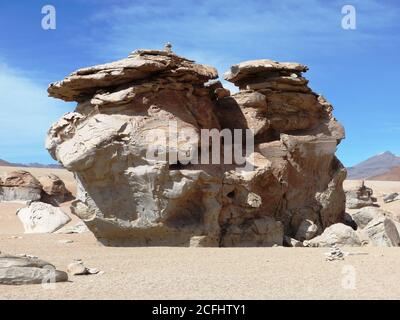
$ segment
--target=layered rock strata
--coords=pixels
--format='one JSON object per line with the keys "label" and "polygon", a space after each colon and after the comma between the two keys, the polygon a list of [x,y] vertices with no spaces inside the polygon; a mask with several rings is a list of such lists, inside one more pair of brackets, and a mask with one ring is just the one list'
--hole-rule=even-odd
{"label": "layered rock strata", "polygon": [[[232,95],[217,81],[218,75],[215,69],[178,56],[169,51],[137,50],[124,60],[78,70],[62,81],[49,85],[49,96],[79,103],[75,111],[67,114],[50,128],[46,146],[52,156],[75,174],[78,184],[77,200],[73,202],[72,212],[82,219],[99,240],[107,245],[258,246],[282,245],[284,237],[307,239],[321,233],[326,227],[343,220],[345,198],[342,186],[346,171],[335,155],[337,145],[344,137],[344,130],[332,115],[332,107],[323,97],[312,92],[302,74],[308,67],[295,63],[280,63],[268,60],[250,61],[233,66],[224,78],[239,86],[240,91]],[[234,149],[246,148],[253,138],[255,143],[245,154],[246,165],[228,161],[212,164],[177,161],[170,161],[183,155],[204,155],[206,149],[199,147],[204,129],[213,129],[234,135],[235,129],[250,130],[252,139],[233,141]],[[224,138],[216,151],[223,158],[227,154],[229,139]],[[160,138],[163,136],[169,137],[160,145]]]}

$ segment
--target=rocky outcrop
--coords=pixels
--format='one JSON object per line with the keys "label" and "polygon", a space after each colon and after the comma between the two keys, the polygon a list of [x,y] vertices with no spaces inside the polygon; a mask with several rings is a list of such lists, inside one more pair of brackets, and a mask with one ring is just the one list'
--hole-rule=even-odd
{"label": "rocky outcrop", "polygon": [[[67,114],[50,128],[46,144],[49,153],[66,168],[74,173],[78,183],[77,200],[72,203],[71,211],[82,219],[99,240],[107,245],[139,245],[260,246],[282,245],[284,237],[306,239],[321,233],[326,227],[343,220],[345,197],[342,184],[347,172],[334,154],[338,144],[344,137],[344,130],[332,115],[332,106],[321,96],[312,92],[302,74],[308,67],[295,63],[280,63],[268,60],[249,61],[232,67],[225,78],[239,86],[240,91],[232,95],[216,79],[218,75],[215,69],[178,56],[169,51],[137,50],[126,59],[76,71],[64,80],[50,85],[48,92],[51,97],[78,102],[75,111]],[[192,160],[202,158],[208,149],[203,147],[202,134],[206,128],[225,134],[223,144],[213,149],[212,156],[219,155],[222,160],[210,163]],[[241,161],[223,161],[232,145],[243,152]],[[230,144],[229,137],[235,136],[235,129],[240,129],[239,139]],[[241,135],[248,137],[246,142]]]}
{"label": "rocky outcrop", "polygon": [[25,233],[51,233],[61,228],[71,220],[69,216],[60,209],[49,204],[41,202],[33,202],[26,208],[22,208],[17,211],[17,215],[24,227]]}
{"label": "rocky outcrop", "polygon": [[0,201],[15,201],[22,202],[35,201],[40,200],[41,197],[42,187],[39,181],[32,175],[28,171],[19,170],[3,174],[0,178]]}

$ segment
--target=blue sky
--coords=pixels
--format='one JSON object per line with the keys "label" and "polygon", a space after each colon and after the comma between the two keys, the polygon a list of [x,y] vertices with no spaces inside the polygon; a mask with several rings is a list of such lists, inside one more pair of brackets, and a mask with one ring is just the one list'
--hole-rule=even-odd
{"label": "blue sky", "polygon": [[[46,90],[49,83],[60,79],[78,68],[122,58],[137,48],[162,48],[165,42],[171,42],[176,53],[216,67],[221,75],[233,64],[244,60],[266,58],[282,61],[296,61],[309,65],[310,71],[306,74],[314,91],[322,94],[335,106],[335,116],[345,125],[347,137],[338,148],[338,156],[348,167],[372,155],[388,150],[400,154],[399,60],[400,52],[400,3],[396,1],[373,0],[343,1],[305,0],[204,1],[66,0],[29,1],[23,0],[3,0],[0,4],[0,158],[15,162],[53,163],[43,146],[47,129],[63,114],[74,109],[74,104],[48,98]],[[57,30],[46,30],[41,29],[42,7],[48,4],[54,5],[57,13]],[[341,29],[342,6],[350,3],[356,8],[357,30]]]}

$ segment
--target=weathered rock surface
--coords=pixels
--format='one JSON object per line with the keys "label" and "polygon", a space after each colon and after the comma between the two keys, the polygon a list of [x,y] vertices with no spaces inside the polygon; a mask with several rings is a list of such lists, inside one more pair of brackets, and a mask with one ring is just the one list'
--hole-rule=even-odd
{"label": "weathered rock surface", "polygon": [[25,233],[51,233],[61,228],[71,220],[70,217],[59,208],[46,203],[40,202],[34,202],[29,205],[29,207],[20,209],[17,211],[17,215],[23,224]]}
{"label": "weathered rock surface", "polygon": [[398,216],[390,212],[374,207],[366,207],[361,209],[361,210],[351,214],[352,219],[356,224],[358,228],[357,233],[363,245],[369,244],[369,245],[382,247],[395,246],[400,246],[400,239],[398,227]]}
{"label": "weathered rock surface", "polygon": [[[215,79],[219,76],[214,68],[196,64],[169,51],[139,50],[125,59],[111,63],[78,70],[64,80],[50,85],[49,96],[79,102],[75,111],[66,115],[49,129],[46,145],[51,155],[75,174],[78,184],[77,200],[72,203],[71,211],[82,219],[99,240],[107,245],[160,245],[229,246],[282,245],[284,236],[307,238],[319,233],[332,224],[343,221],[345,198],[342,183],[346,176],[346,170],[334,155],[338,144],[344,137],[344,129],[332,115],[332,106],[322,97],[311,91],[302,75],[308,68],[297,63],[280,63],[267,60],[245,62],[233,67],[226,79],[240,86],[241,91],[232,95]],[[254,152],[250,150],[244,159],[251,170],[239,170],[240,164],[201,164],[160,160],[159,155],[192,155],[197,151],[202,156],[205,152],[199,146],[202,129],[214,129],[232,133],[237,129],[251,129],[251,136],[255,139]],[[160,143],[157,138],[176,134],[177,138]],[[227,154],[225,148],[220,146],[216,153]],[[312,228],[305,228],[304,221],[309,221]],[[245,143],[234,142],[242,148]]]}
{"label": "weathered rock surface", "polygon": [[59,204],[73,199],[71,192],[67,190],[67,189],[64,183],[57,175],[53,174],[47,174],[49,175],[40,176],[38,179],[42,186],[43,190],[41,200],[44,202],[58,205]]}
{"label": "weathered rock surface", "polygon": [[353,220],[357,225],[360,229],[362,229],[366,227],[369,223],[371,221],[376,218],[378,218],[383,216],[390,215],[391,214],[379,208],[373,207],[366,207],[361,209],[361,210],[351,214],[351,216]]}
{"label": "weathered rock surface", "polygon": [[7,285],[16,285],[39,284],[44,284],[54,282],[62,282],[68,280],[68,275],[64,272],[56,270],[52,264],[37,258],[16,256],[1,254],[0,257],[0,284]]}
{"label": "weathered rock surface", "polygon": [[312,247],[330,247],[334,245],[341,246],[360,246],[361,242],[359,237],[355,231],[350,227],[341,223],[336,224],[332,225],[324,230],[322,234],[308,241],[304,241],[304,245]]}
{"label": "weathered rock surface", "polygon": [[395,223],[389,218],[385,216],[375,217],[372,221],[371,220],[368,224],[362,231],[369,239],[370,244],[381,247],[396,247],[400,246],[400,237]]}
{"label": "weathered rock surface", "polygon": [[36,201],[41,199],[42,186],[38,180],[32,175],[26,171],[20,170],[16,171],[7,173],[0,177],[0,201],[16,201],[21,202]]}

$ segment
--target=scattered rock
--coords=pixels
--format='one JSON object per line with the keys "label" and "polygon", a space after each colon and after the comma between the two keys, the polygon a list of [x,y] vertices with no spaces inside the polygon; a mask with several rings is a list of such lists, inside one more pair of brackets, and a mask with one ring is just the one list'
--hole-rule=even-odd
{"label": "scattered rock", "polygon": [[35,201],[40,200],[41,197],[42,187],[39,181],[32,175],[29,172],[20,170],[6,173],[0,178],[0,201],[22,202]]}
{"label": "scattered rock", "polygon": [[369,223],[371,221],[376,218],[384,216],[388,214],[390,214],[389,213],[379,208],[373,207],[366,207],[361,209],[361,210],[351,214],[351,216],[354,221],[358,227],[358,228],[362,229],[366,227]]}
{"label": "scattered rock", "polygon": [[9,285],[43,284],[43,283],[68,281],[68,275],[64,272],[56,270],[53,265],[45,261],[39,259],[26,256],[16,256],[1,254],[0,257],[0,284]]}
{"label": "scattered rock", "polygon": [[60,209],[49,204],[41,202],[33,202],[26,208],[18,209],[17,214],[23,225],[26,233],[51,233],[57,230],[66,224],[71,220],[69,216]]}
{"label": "scattered rock", "polygon": [[397,193],[393,193],[386,195],[383,199],[383,201],[386,203],[392,202],[398,200],[399,200],[399,194]]}
{"label": "scattered rock", "polygon": [[82,275],[99,274],[101,271],[96,268],[87,268],[83,263],[81,260],[75,260],[75,261],[68,265],[67,270],[68,273],[72,275]]}
{"label": "scattered rock", "polygon": [[324,230],[322,234],[310,240],[303,242],[305,246],[314,247],[329,247],[334,245],[341,246],[360,246],[361,242],[356,232],[350,227],[346,225],[341,223],[336,224],[332,225]]}
{"label": "scattered rock", "polygon": [[370,221],[366,227],[361,232],[366,235],[372,245],[380,247],[396,247],[400,246],[400,237],[396,225],[390,218],[383,216],[379,216]]}
{"label": "scattered rock", "polygon": [[81,221],[79,222],[73,226],[66,226],[56,231],[56,233],[65,234],[79,234],[87,232],[89,232],[89,230],[85,224],[85,223]]}

